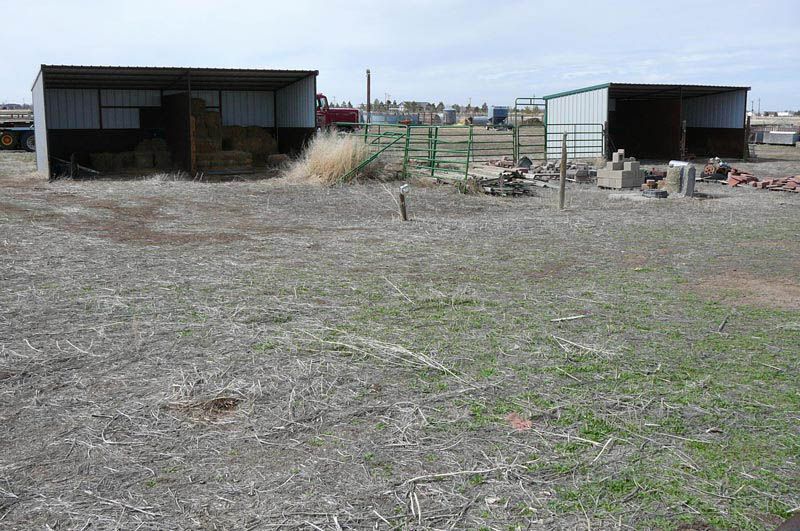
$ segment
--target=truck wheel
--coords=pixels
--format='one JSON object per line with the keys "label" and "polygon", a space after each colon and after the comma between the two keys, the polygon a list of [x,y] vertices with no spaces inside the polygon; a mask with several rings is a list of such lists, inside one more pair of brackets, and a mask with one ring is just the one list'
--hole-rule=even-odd
{"label": "truck wheel", "polygon": [[0,146],[5,149],[9,149],[13,147],[15,143],[15,137],[9,133],[2,133],[0,136]]}
{"label": "truck wheel", "polygon": [[35,136],[33,133],[29,133],[23,138],[21,143],[24,149],[29,152],[35,152],[36,148],[35,141]]}

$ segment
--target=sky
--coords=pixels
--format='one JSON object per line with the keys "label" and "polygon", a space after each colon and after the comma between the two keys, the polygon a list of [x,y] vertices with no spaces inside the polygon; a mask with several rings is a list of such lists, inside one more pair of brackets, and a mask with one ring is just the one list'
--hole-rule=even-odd
{"label": "sky", "polygon": [[750,99],[763,110],[800,110],[800,0],[746,1],[671,0],[667,2],[582,0],[516,1],[406,0],[402,2],[310,0],[277,1],[167,0],[112,1],[80,0],[0,0],[5,51],[0,60],[0,102],[31,102],[30,89],[40,64],[55,64],[310,69],[319,71],[318,88],[332,100],[362,103],[366,97],[365,69],[372,69],[372,97],[381,99],[498,105],[513,104],[515,97],[533,97],[608,82],[686,83],[751,86]]}

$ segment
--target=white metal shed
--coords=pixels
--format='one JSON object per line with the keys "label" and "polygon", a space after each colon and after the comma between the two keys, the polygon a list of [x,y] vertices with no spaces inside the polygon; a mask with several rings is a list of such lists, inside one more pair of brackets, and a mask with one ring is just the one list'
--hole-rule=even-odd
{"label": "white metal shed", "polygon": [[[548,158],[557,158],[560,154],[560,133],[568,132],[568,150],[581,153],[585,157],[606,155],[609,148],[624,148],[630,155],[640,158],[668,159],[681,157],[691,153],[700,156],[711,155],[740,158],[745,148],[746,103],[749,87],[615,83],[607,83],[546,96],[546,120],[548,139]],[[597,142],[598,136],[604,136],[603,142]]]}
{"label": "white metal shed", "polygon": [[[222,125],[254,126],[270,130],[283,153],[299,149],[316,128],[316,70],[274,70],[202,68],[42,65],[32,89],[38,168],[40,174],[50,176],[52,160],[75,157],[79,163],[85,163],[90,152],[117,152],[128,151],[159,128],[172,127],[171,136],[178,139],[170,147],[182,169],[192,171],[193,159],[189,140],[191,100],[199,98],[210,108],[220,113]],[[183,112],[167,121],[165,103],[171,99],[180,101]]]}

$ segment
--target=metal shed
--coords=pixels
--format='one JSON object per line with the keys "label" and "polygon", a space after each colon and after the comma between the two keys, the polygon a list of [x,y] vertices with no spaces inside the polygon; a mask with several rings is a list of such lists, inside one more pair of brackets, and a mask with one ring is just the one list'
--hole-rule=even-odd
{"label": "metal shed", "polygon": [[156,137],[167,139],[176,169],[195,172],[195,155],[192,137],[192,100],[202,99],[207,107],[220,113],[223,126],[253,126],[265,129],[273,136],[281,154],[298,150],[316,128],[315,102],[317,70],[274,70],[203,68],[42,65],[32,88],[38,168],[39,174],[51,176],[52,160],[74,157],[79,164],[89,164],[89,153],[129,151],[142,141]]}
{"label": "metal shed", "polygon": [[[745,124],[748,87],[615,83],[608,83],[545,96],[547,133],[554,138],[567,131],[569,147],[581,151],[581,146],[595,146],[596,153],[586,153],[587,156],[606,156],[609,149],[622,148],[633,157],[660,159],[683,158],[688,154],[737,158],[742,156],[746,147]],[[548,158],[557,158],[560,152],[560,142],[548,142]],[[599,147],[602,143],[589,139],[598,134],[595,129],[605,136],[605,150]]]}

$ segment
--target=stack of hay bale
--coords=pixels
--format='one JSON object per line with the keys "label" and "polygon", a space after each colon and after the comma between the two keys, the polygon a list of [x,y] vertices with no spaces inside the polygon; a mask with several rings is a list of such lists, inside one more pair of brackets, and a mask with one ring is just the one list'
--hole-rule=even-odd
{"label": "stack of hay bale", "polygon": [[248,151],[235,149],[223,150],[223,130],[219,112],[207,111],[204,99],[193,98],[192,103],[193,128],[192,132],[195,149],[195,161],[198,170],[203,171],[230,169],[251,169],[253,164],[253,155]]}
{"label": "stack of hay bale", "polygon": [[149,169],[168,170],[172,168],[172,164],[171,155],[165,140],[160,138],[153,138],[155,139],[143,140],[135,149],[135,165],[137,169]]}
{"label": "stack of hay bale", "polygon": [[278,146],[273,136],[266,130],[260,127],[252,126],[245,127],[241,126],[226,126],[222,128],[222,143],[223,149],[227,149],[239,151],[244,151],[250,153],[254,164],[258,166],[262,166],[268,163],[269,157],[278,153]]}
{"label": "stack of hay bale", "polygon": [[110,153],[106,152],[89,154],[92,168],[101,172],[113,172],[148,170],[168,170],[172,169],[171,153],[165,140],[160,138],[142,140],[132,152]]}
{"label": "stack of hay bale", "polygon": [[641,187],[644,181],[639,162],[634,158],[625,158],[625,149],[621,149],[612,154],[612,161],[605,168],[597,170],[597,186],[603,188],[611,188],[616,189]]}

